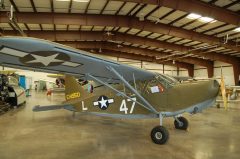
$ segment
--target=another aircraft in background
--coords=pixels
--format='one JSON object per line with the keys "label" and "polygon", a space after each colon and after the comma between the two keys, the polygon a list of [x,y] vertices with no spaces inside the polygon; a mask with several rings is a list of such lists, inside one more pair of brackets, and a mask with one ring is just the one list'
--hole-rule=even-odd
{"label": "another aircraft in background", "polygon": [[[240,100],[238,99],[240,92],[240,86],[225,86],[225,92],[226,92],[225,94],[226,98],[226,102],[229,103],[240,103]],[[222,103],[224,102],[223,98],[222,100],[217,99],[216,102],[218,103]]]}
{"label": "another aircraft in background", "polygon": [[54,84],[54,82],[51,83],[53,84],[51,89],[49,90],[52,92],[65,92],[65,82],[64,75],[60,74],[49,74],[51,75],[46,75],[51,78],[55,78],[56,79]]}
{"label": "another aircraft in background", "polygon": [[[0,64],[4,66],[32,70],[54,73],[66,74],[66,101],[63,105],[47,106],[38,106],[34,107],[33,111],[42,111],[58,109],[65,109],[76,112],[80,112],[104,116],[124,118],[159,118],[160,124],[152,129],[151,134],[152,141],[157,144],[163,144],[167,142],[169,137],[168,131],[163,125],[163,119],[166,117],[172,117],[175,119],[174,124],[177,129],[185,130],[189,127],[187,119],[181,116],[184,112],[195,114],[213,105],[219,90],[219,83],[215,80],[203,81],[187,83],[180,83],[175,79],[164,75],[151,72],[108,60],[100,58],[84,51],[78,50],[62,45],[48,41],[33,38],[13,37],[0,37]],[[86,91],[79,85],[74,77],[86,80],[87,81],[92,80],[98,83],[92,91]]]}
{"label": "another aircraft in background", "polygon": [[9,103],[12,107],[16,107],[21,105],[25,103],[26,101],[26,94],[24,88],[22,88],[19,84],[18,75],[14,73],[17,71],[10,70],[12,71],[5,70],[7,71],[0,71],[0,101]]}

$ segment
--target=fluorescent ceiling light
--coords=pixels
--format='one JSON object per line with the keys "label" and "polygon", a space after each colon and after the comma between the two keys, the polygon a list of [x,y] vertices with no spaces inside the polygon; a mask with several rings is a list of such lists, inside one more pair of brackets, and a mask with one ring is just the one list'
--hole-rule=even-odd
{"label": "fluorescent ceiling light", "polygon": [[201,15],[193,13],[189,14],[186,18],[191,19],[197,19],[202,22],[208,23],[209,22],[214,23],[212,22],[216,22],[216,20],[212,18],[208,17],[202,17]]}
{"label": "fluorescent ceiling light", "polygon": [[212,23],[217,21],[212,18],[208,17],[201,17],[199,20],[199,21],[207,23],[210,22]]}
{"label": "fluorescent ceiling light", "polygon": [[233,30],[236,32],[240,32],[240,27],[237,28]]}
{"label": "fluorescent ceiling light", "polygon": [[187,18],[190,19],[197,19],[201,17],[202,16],[194,13],[192,13],[188,15]]}
{"label": "fluorescent ceiling light", "polygon": [[89,2],[91,0],[74,0],[72,1],[79,2]]}
{"label": "fluorescent ceiling light", "polygon": [[[74,0],[72,1],[79,2],[89,2],[91,0]],[[57,0],[55,1],[59,1],[66,2],[71,0]]]}

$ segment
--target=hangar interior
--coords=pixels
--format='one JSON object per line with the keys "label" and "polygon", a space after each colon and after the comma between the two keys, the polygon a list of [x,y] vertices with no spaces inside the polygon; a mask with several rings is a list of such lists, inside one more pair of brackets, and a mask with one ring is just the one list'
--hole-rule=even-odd
{"label": "hangar interior", "polygon": [[[74,118],[71,112],[60,110],[36,113],[31,112],[34,105],[52,105],[59,104],[65,100],[65,95],[63,91],[53,92],[57,76],[50,73],[8,67],[0,62],[0,74],[14,74],[25,92],[21,94],[22,88],[15,86],[17,96],[19,94],[27,96],[17,102],[11,100],[11,106],[7,105],[1,110],[0,121],[0,135],[2,140],[0,144],[0,158],[77,158],[81,157],[86,158],[155,158],[161,156],[168,158],[239,158],[240,138],[238,134],[240,129],[239,124],[240,118],[239,113],[240,67],[240,0],[234,0],[104,0],[0,0],[0,38],[7,36],[32,37],[51,41],[91,53],[104,59],[108,59],[149,71],[177,77],[191,78],[191,80],[199,80],[216,79],[220,84],[223,77],[227,93],[229,102],[227,111],[222,109],[224,104],[219,103],[220,109],[212,107],[195,116],[186,115],[191,125],[187,132],[176,131],[172,126],[173,120],[167,118],[165,124],[171,134],[171,138],[166,145],[156,145],[151,142],[148,133],[154,125],[158,125],[158,121],[152,119],[144,120],[116,119],[75,114]],[[26,82],[21,85],[21,78]],[[222,98],[219,94],[218,99]],[[11,107],[16,109],[7,109]]]}

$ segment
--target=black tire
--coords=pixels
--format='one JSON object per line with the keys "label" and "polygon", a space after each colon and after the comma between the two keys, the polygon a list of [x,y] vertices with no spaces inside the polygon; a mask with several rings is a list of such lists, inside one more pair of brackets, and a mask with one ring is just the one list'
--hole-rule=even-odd
{"label": "black tire", "polygon": [[175,120],[174,119],[174,124],[176,129],[185,130],[187,130],[189,123],[188,125],[188,120],[186,118],[182,117],[178,117],[178,119],[182,124],[183,125],[179,125],[179,123]]}
{"label": "black tire", "polygon": [[167,129],[165,127],[161,126],[157,126],[153,128],[151,132],[151,138],[153,142],[157,144],[161,144],[161,145],[166,143],[167,142],[169,137],[169,133]]}

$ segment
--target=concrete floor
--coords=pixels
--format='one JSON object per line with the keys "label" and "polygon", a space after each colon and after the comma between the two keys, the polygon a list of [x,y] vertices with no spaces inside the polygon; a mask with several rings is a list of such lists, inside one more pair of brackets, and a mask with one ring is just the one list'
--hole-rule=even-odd
{"label": "concrete floor", "polygon": [[36,93],[32,92],[32,97],[28,98],[26,106],[9,112],[0,117],[0,159],[69,159],[82,158],[86,159],[91,158],[98,159],[115,159],[119,158],[130,159],[134,158],[138,159],[145,158],[149,159],[154,158],[175,159],[209,159],[207,158],[216,159],[222,158],[235,159],[240,159],[240,109],[233,109],[226,111],[222,109],[210,108],[203,113],[192,116],[186,115],[190,123],[190,127],[188,132],[174,129],[173,123],[173,119],[169,118],[164,120],[164,125],[168,128],[170,135],[170,139],[166,145],[157,145],[151,142],[150,132],[153,127],[159,124],[158,119],[132,120],[123,120],[77,114],[75,118],[71,117],[72,113],[65,110],[59,110],[48,112],[43,112],[33,113],[31,110],[33,106],[38,104],[42,105],[46,105],[59,103],[64,100],[64,96],[55,94],[51,97],[47,98],[45,93]]}

